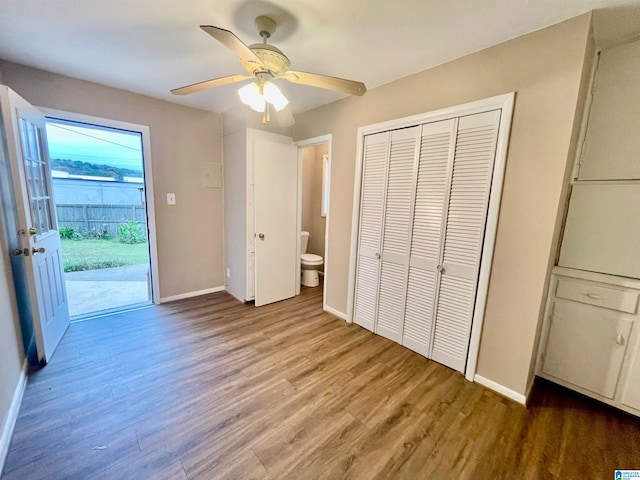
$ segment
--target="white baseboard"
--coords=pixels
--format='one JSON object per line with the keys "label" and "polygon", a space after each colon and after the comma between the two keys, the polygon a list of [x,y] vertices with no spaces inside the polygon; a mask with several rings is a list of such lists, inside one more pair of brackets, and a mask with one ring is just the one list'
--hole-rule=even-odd
{"label": "white baseboard", "polygon": [[160,299],[160,303],[170,302],[183,299],[190,298],[207,294],[214,293],[226,290],[226,286],[222,286],[218,287],[213,288],[196,291],[186,293],[167,297],[163,297]]}
{"label": "white baseboard", "polygon": [[2,475],[12,436],[19,412],[26,385],[28,364],[26,358],[23,363],[22,369],[7,416],[5,424],[2,427],[2,433],[0,437],[0,476]]}
{"label": "white baseboard", "polygon": [[325,311],[341,319],[346,321],[347,319],[347,314],[328,306],[324,306],[324,311]]}
{"label": "white baseboard", "polygon": [[493,381],[476,374],[474,378],[474,382],[479,384],[489,389],[494,391],[499,394],[526,406],[527,397],[504,386]]}

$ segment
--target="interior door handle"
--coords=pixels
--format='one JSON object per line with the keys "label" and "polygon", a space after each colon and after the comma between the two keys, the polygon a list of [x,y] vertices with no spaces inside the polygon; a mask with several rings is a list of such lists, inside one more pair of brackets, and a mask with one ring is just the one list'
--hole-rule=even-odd
{"label": "interior door handle", "polygon": [[265,237],[264,233],[259,233],[258,236],[260,239],[264,239]]}
{"label": "interior door handle", "polygon": [[24,252],[24,250],[20,248],[16,248],[11,251],[12,256],[18,256],[23,254]]}
{"label": "interior door handle", "polygon": [[41,248],[32,248],[32,251],[33,255],[41,254],[45,253],[45,248],[43,247],[39,247]]}

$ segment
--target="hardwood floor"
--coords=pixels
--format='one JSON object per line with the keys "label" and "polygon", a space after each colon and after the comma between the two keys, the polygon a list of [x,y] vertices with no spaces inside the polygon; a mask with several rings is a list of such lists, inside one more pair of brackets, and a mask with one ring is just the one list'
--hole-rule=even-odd
{"label": "hardwood floor", "polygon": [[75,479],[243,479],[591,479],[612,478],[615,468],[640,468],[640,420],[540,380],[528,409],[465,380],[461,375],[355,325],[349,325],[321,311],[321,289],[305,289],[300,297],[256,309],[220,293],[72,325],[49,366],[30,376],[2,480]]}

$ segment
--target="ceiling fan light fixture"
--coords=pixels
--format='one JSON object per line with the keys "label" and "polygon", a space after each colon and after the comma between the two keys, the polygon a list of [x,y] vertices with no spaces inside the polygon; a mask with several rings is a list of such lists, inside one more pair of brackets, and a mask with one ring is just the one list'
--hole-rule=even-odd
{"label": "ceiling fan light fixture", "polygon": [[257,112],[265,112],[266,102],[265,98],[260,91],[260,87],[254,82],[241,87],[238,91],[238,94],[242,102]]}
{"label": "ceiling fan light fixture", "polygon": [[271,104],[278,112],[285,108],[289,102],[276,85],[269,82],[264,84],[263,88],[264,96],[267,102]]}

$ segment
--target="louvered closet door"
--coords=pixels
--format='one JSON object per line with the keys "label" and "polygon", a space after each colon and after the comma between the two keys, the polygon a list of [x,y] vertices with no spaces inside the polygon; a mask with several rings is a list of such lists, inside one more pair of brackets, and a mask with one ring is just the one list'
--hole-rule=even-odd
{"label": "louvered closet door", "polygon": [[383,234],[377,318],[375,332],[380,335],[400,343],[402,339],[409,258],[411,227],[415,194],[416,174],[421,128],[417,127],[391,131],[391,139],[385,207],[383,221]]}
{"label": "louvered closet door", "polygon": [[478,273],[482,251],[491,182],[492,178],[500,111],[498,110],[459,118],[456,140],[452,178],[445,229],[442,268],[436,307],[432,359],[461,372],[465,369],[468,350],[470,330],[475,302]]}
{"label": "louvered closet door", "polygon": [[364,140],[364,151],[360,215],[355,294],[354,322],[363,327],[374,331],[378,299],[378,290],[380,265],[379,258],[381,247],[381,228],[383,216],[389,149],[390,131],[366,136]]}
{"label": "louvered closet door", "polygon": [[437,268],[441,253],[441,242],[444,211],[448,189],[450,165],[453,160],[455,119],[423,125],[420,151],[410,256],[404,325],[402,341],[403,345],[425,356],[430,357],[433,308],[436,292]]}

